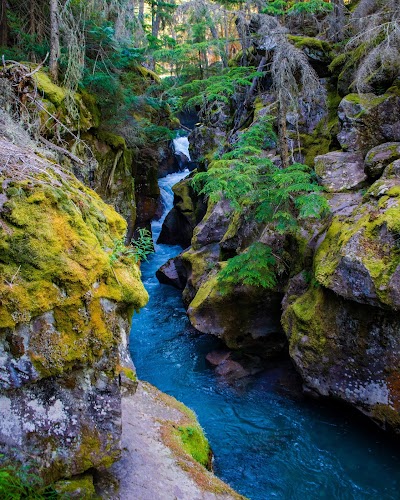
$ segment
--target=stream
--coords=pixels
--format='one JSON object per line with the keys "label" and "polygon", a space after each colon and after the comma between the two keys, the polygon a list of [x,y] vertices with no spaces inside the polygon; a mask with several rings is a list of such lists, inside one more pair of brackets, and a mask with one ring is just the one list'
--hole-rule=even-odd
{"label": "stream", "polygon": [[[205,360],[206,353],[221,347],[217,338],[197,333],[191,326],[182,303],[180,291],[159,283],[155,276],[157,269],[169,259],[182,251],[179,246],[156,245],[156,251],[142,267],[142,279],[150,295],[149,304],[133,317],[131,337],[131,353],[139,377],[181,401],[194,410],[208,438],[215,455],[214,469],[216,474],[239,492],[252,500],[281,499],[299,500],[326,499],[400,499],[400,453],[394,443],[359,416],[341,408],[305,399],[292,387],[297,379],[289,361],[279,364],[275,361],[262,373],[230,384],[219,378]],[[163,218],[152,223],[154,242],[160,233],[162,222],[173,203],[172,186],[188,173],[170,174],[159,182],[165,209]]]}

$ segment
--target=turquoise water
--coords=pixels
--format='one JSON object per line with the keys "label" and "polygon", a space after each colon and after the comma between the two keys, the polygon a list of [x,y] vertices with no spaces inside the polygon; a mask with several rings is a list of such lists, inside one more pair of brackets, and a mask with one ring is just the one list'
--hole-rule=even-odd
{"label": "turquoise water", "polygon": [[[400,499],[400,447],[355,415],[333,407],[303,399],[293,388],[295,377],[288,363],[284,362],[282,367],[275,362],[264,372],[254,377],[231,384],[224,382],[216,376],[205,360],[205,354],[219,347],[218,339],[207,336],[201,336],[192,329],[186,315],[179,291],[158,283],[154,273],[167,260],[181,251],[180,247],[157,245],[156,252],[142,268],[143,279],[151,297],[148,305],[132,319],[131,352],[139,377],[180,400],[196,412],[215,454],[215,473],[241,493],[252,500],[281,499],[344,499]],[[183,174],[173,174],[159,181],[167,207],[172,205],[171,185],[180,179]],[[152,225],[155,236],[160,232],[161,221]]]}

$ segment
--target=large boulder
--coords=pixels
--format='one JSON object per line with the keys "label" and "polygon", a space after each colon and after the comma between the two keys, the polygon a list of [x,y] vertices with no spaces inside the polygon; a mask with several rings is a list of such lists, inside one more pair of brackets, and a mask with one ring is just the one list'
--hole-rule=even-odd
{"label": "large boulder", "polygon": [[188,177],[175,184],[172,189],[174,194],[174,206],[167,216],[163,224],[162,230],[158,239],[158,243],[174,245],[179,244],[182,248],[186,248],[190,245],[194,229],[197,223],[199,223],[205,214],[206,208],[203,198],[198,196],[191,187],[191,182],[192,178]]}
{"label": "large boulder", "polygon": [[283,315],[282,322],[289,341],[290,355],[303,380],[305,390],[314,395],[339,399],[355,407],[370,417],[383,428],[400,433],[400,392],[398,388],[400,355],[400,320],[397,313],[347,300],[320,286],[309,290],[297,297],[291,297]]}
{"label": "large boulder", "polygon": [[171,285],[178,289],[182,290],[185,288],[187,281],[187,272],[180,256],[170,259],[156,272],[156,276],[159,282],[163,284]]}
{"label": "large boulder", "polygon": [[339,192],[354,189],[358,189],[364,185],[367,177],[364,171],[364,167],[363,156],[359,153],[335,151],[315,157],[315,170],[320,179],[322,185],[330,192]]}
{"label": "large boulder", "polygon": [[365,172],[370,180],[374,180],[378,179],[382,174],[385,168],[391,163],[396,160],[400,158],[400,142],[393,142],[391,143],[385,143],[377,146],[368,152],[365,158]]}
{"label": "large boulder", "polygon": [[126,222],[94,192],[85,187],[66,171],[26,150],[0,140],[0,169],[2,176],[0,217],[0,462],[27,465],[50,481],[82,473],[88,469],[108,466],[120,455],[121,413],[121,382],[134,384],[135,376],[127,348],[130,318],[134,309],[139,309],[147,302],[148,296],[140,280],[140,272],[136,264],[122,255],[115,245],[115,240],[121,240],[126,230]]}
{"label": "large boulder", "polygon": [[392,95],[386,94],[381,96],[377,96],[373,94],[350,94],[343,99],[340,104],[338,109],[338,113],[341,129],[338,135],[338,139],[342,148],[346,151],[359,151],[364,155],[372,148],[380,144],[387,142],[394,142],[400,141],[400,97],[394,94]]}
{"label": "large boulder", "polygon": [[257,354],[264,357],[269,357],[281,353],[286,343],[280,322],[282,293],[276,292],[255,287],[236,286],[227,292],[222,290],[215,273],[213,276],[209,275],[207,280],[202,284],[188,308],[188,316],[193,326],[201,332],[214,335],[222,339],[227,346],[232,349],[243,349],[250,353]]}
{"label": "large boulder", "polygon": [[[349,216],[343,219],[335,217],[316,253],[315,260],[315,275],[318,282],[345,298],[364,304],[396,310],[400,309],[398,282],[398,275],[400,271],[399,237],[400,231],[400,179],[388,174],[388,178],[378,180],[371,187],[365,196],[365,201]],[[387,169],[394,169],[393,164]]]}
{"label": "large boulder", "polygon": [[305,389],[313,394],[340,399],[356,407],[384,428],[400,433],[400,393],[397,386],[400,375],[400,320],[398,314],[400,307],[400,253],[399,246],[400,224],[400,159],[387,166],[381,178],[373,184],[356,206],[357,199],[352,196],[349,203],[339,204],[325,235],[319,238],[314,259],[315,281],[311,287],[297,277],[291,280],[283,303],[284,311],[282,323],[289,340],[290,354],[303,379]]}

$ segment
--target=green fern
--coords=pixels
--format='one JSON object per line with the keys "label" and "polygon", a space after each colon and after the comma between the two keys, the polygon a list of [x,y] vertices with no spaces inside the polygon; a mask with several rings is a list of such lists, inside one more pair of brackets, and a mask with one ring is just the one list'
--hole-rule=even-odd
{"label": "green fern", "polygon": [[238,284],[266,288],[273,288],[277,283],[275,272],[276,259],[273,255],[270,247],[260,242],[255,242],[245,252],[228,260],[226,266],[219,272],[217,277],[222,293],[227,293],[232,285]]}

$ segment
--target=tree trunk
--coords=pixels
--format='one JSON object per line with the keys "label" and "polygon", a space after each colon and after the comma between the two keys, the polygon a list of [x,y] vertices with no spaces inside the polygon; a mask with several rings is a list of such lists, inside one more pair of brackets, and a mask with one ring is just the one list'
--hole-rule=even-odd
{"label": "tree trunk", "polygon": [[4,46],[3,47],[7,46],[8,42],[8,31],[7,10],[7,0],[1,0],[0,7],[0,46]]}
{"label": "tree trunk", "polygon": [[50,0],[50,59],[49,63],[50,71],[50,75],[56,83],[58,80],[58,63],[60,55],[60,46],[59,23],[58,0]]}
{"label": "tree trunk", "polygon": [[287,134],[287,125],[286,123],[287,107],[284,101],[281,97],[280,92],[278,95],[278,131],[280,154],[283,168],[287,168],[289,165],[289,152]]}
{"label": "tree trunk", "polygon": [[331,38],[336,42],[343,40],[344,36],[343,32],[345,24],[345,6],[343,0],[333,0],[333,12],[332,14],[333,20],[330,24]]}
{"label": "tree trunk", "polygon": [[142,26],[144,22],[144,0],[139,0],[138,15],[138,19],[141,24]]}

